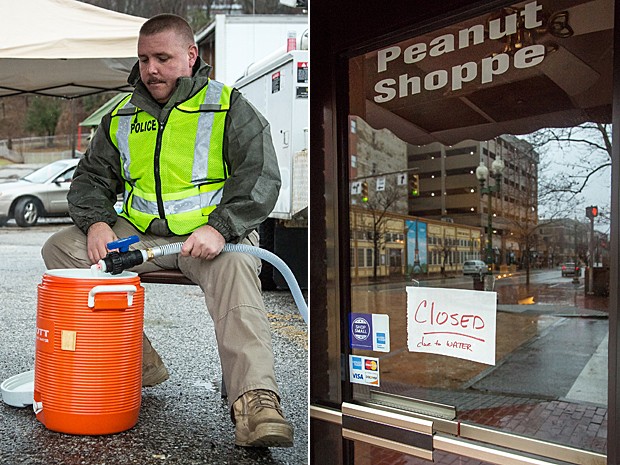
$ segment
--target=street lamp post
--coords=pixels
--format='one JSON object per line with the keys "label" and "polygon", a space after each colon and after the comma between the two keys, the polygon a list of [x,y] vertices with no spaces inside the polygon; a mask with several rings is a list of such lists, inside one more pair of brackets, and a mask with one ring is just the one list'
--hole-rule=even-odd
{"label": "street lamp post", "polygon": [[[488,216],[487,229],[486,262],[490,272],[492,272],[494,260],[493,260],[492,237],[492,194],[501,191],[501,183],[502,173],[505,165],[501,157],[497,156],[491,166],[491,173],[482,160],[476,171],[476,177],[480,184],[480,191],[481,195],[486,194],[488,199],[487,216]],[[495,179],[495,184],[491,185],[489,181],[489,174]]]}

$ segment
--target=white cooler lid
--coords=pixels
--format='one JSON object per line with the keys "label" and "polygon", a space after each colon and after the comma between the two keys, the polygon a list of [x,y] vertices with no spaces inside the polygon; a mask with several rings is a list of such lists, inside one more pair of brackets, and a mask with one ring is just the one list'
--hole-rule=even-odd
{"label": "white cooler lid", "polygon": [[7,379],[0,385],[0,389],[2,394],[2,400],[7,404],[16,407],[25,407],[33,404],[34,382],[34,369],[14,376]]}
{"label": "white cooler lid", "polygon": [[80,279],[97,279],[109,281],[119,280],[125,280],[137,276],[137,273],[128,271],[124,271],[117,275],[113,275],[94,268],[70,268],[66,269],[58,269],[46,270],[45,275],[54,276],[63,278]]}

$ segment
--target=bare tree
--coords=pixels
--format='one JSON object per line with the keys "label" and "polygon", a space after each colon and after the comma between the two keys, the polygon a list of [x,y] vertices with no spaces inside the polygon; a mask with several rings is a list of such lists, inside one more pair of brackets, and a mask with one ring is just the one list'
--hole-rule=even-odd
{"label": "bare tree", "polygon": [[530,145],[526,150],[515,152],[506,160],[511,167],[512,172],[509,177],[511,183],[504,183],[500,198],[511,200],[502,202],[502,214],[503,220],[516,238],[521,252],[521,263],[526,272],[526,284],[530,283],[531,257],[531,251],[536,249],[538,242],[538,216],[539,194],[537,179],[538,179],[538,154]]}
{"label": "bare tree", "polygon": [[215,4],[222,6],[230,5],[230,10],[236,4],[235,0],[123,0],[81,0],[81,1],[110,10],[141,17],[148,18],[158,14],[169,13],[178,15],[186,19],[195,31],[198,31],[208,24],[212,19],[212,9]]}
{"label": "bare tree", "polygon": [[243,8],[243,13],[248,14],[293,14],[302,12],[300,9],[288,7],[280,3],[279,0],[240,0],[239,2]]}
{"label": "bare tree", "polygon": [[[451,239],[444,236],[442,242],[440,251],[441,253],[442,262],[440,268],[440,273],[442,277],[447,277],[446,266],[448,266],[452,269],[453,265],[453,261],[452,259],[455,248],[452,243]],[[445,229],[444,232],[445,235]]]}
{"label": "bare tree", "polygon": [[162,13],[172,13],[183,17],[189,21],[196,32],[212,20],[212,12],[214,5],[218,4],[218,11],[224,10],[228,7],[232,12],[236,5],[241,5],[243,14],[301,14],[305,12],[302,8],[292,8],[281,4],[279,0],[149,0],[81,0],[81,1],[115,11],[147,18]]}
{"label": "bare tree", "polygon": [[381,248],[385,243],[386,223],[389,217],[388,214],[402,197],[407,195],[402,186],[386,185],[384,190],[380,191],[374,191],[368,198],[367,202],[364,203],[365,207],[371,218],[371,230],[374,254],[373,273],[373,279],[376,280],[378,276],[378,264],[380,260],[380,256]]}
{"label": "bare tree", "polygon": [[[593,183],[599,181],[601,175],[610,176],[611,159],[612,155],[611,124],[588,122],[577,126],[565,128],[545,128],[531,134],[527,139],[541,155],[548,168],[542,171],[539,180],[540,202],[542,207],[550,208],[557,216],[561,212],[573,214],[577,207],[585,207],[582,195],[587,187]],[[609,206],[607,202],[598,205],[601,216],[608,217]]]}
{"label": "bare tree", "polygon": [[149,17],[162,13],[170,13],[185,17],[188,5],[193,2],[186,0],[81,0],[81,1],[107,9],[136,16]]}

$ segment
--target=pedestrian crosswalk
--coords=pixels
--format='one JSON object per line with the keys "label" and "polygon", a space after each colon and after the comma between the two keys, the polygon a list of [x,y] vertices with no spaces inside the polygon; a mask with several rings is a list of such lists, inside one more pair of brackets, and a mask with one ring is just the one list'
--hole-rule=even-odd
{"label": "pedestrian crosswalk", "polygon": [[592,403],[596,404],[607,405],[608,400],[607,396],[608,392],[607,388],[608,384],[608,335],[601,342],[589,361],[583,369],[566,396],[566,400]]}

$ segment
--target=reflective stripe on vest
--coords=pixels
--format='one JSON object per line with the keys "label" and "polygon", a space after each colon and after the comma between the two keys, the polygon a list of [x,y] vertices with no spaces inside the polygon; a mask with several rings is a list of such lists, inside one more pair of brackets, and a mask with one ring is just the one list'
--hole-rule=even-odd
{"label": "reflective stripe on vest", "polygon": [[[149,114],[131,104],[128,97],[119,103],[112,113],[110,136],[113,143],[119,150],[125,187],[124,205],[122,215],[144,232],[155,218],[167,218],[169,230],[178,235],[187,234],[207,222],[209,214],[221,200],[223,185],[228,173],[222,152],[226,114],[230,104],[231,88],[211,79],[208,85],[190,99],[174,106],[166,120],[160,123]],[[159,183],[161,195],[156,194]]]}
{"label": "reflective stripe on vest", "polygon": [[[196,209],[195,201],[195,197],[185,198],[185,199],[165,201],[163,204],[164,206],[164,211],[167,216],[170,215],[181,212],[190,211]],[[143,198],[135,195],[133,198],[132,208],[146,214],[158,216],[158,202],[148,201]],[[222,190],[221,189],[211,192],[204,192],[199,194],[200,199],[199,200],[201,205],[216,205],[220,202],[222,195]]]}

